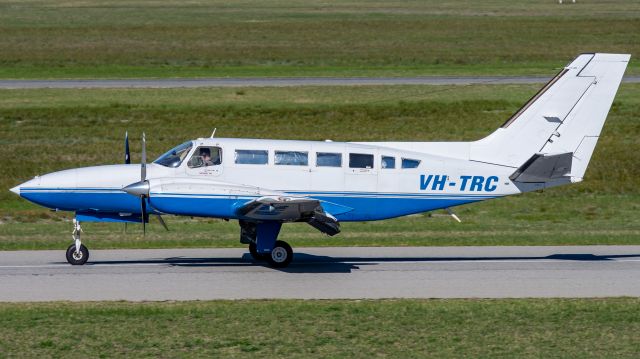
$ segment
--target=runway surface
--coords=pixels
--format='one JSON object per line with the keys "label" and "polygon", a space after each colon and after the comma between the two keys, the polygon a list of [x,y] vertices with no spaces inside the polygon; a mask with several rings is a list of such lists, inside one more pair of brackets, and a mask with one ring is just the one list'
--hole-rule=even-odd
{"label": "runway surface", "polygon": [[[475,76],[451,77],[435,76],[433,77],[385,77],[381,78],[369,77],[334,78],[326,77],[278,78],[210,78],[188,79],[107,79],[85,80],[0,80],[0,89],[20,89],[53,88],[62,89],[67,88],[190,88],[213,87],[275,87],[298,86],[340,86],[363,85],[457,85],[480,84],[516,84],[545,83],[551,78],[534,76],[518,77],[492,76]],[[640,83],[640,76],[627,76],[622,82]]]}
{"label": "runway surface", "polygon": [[101,250],[91,251],[90,262],[84,266],[71,266],[66,263],[63,251],[16,251],[0,252],[0,301],[41,301],[68,300],[72,301],[123,300],[139,301],[262,298],[475,298],[640,296],[640,246],[596,246],[568,247],[491,247],[297,248],[294,261],[288,269],[278,270],[253,261],[244,249]]}

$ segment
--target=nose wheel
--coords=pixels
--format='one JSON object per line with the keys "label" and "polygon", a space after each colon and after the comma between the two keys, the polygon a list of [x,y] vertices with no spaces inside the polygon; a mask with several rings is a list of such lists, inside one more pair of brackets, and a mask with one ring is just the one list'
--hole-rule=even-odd
{"label": "nose wheel", "polygon": [[75,243],[69,246],[66,252],[66,258],[69,264],[74,265],[82,265],[86,263],[89,257],[89,252],[86,246],[81,243],[80,235],[82,231],[79,220],[78,222],[74,217],[73,222],[74,228],[72,233],[72,237]]}
{"label": "nose wheel", "polygon": [[86,263],[89,257],[89,252],[85,245],[81,244],[79,250],[76,250],[76,245],[72,243],[68,248],[66,252],[66,258],[68,262],[72,265],[82,265]]}

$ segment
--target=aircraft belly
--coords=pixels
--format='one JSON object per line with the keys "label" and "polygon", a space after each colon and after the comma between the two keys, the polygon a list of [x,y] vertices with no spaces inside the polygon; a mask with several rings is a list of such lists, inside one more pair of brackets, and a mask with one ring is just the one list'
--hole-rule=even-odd
{"label": "aircraft belly", "polygon": [[404,195],[352,196],[341,196],[343,197],[313,195],[313,197],[325,201],[329,201],[344,206],[354,208],[352,211],[336,215],[335,216],[340,222],[356,221],[379,220],[388,219],[411,214],[420,213],[436,209],[444,208],[478,201],[483,199],[465,198],[456,198],[450,197],[442,198]]}
{"label": "aircraft belly", "polygon": [[[340,221],[361,221],[386,219],[479,201],[487,198],[473,198],[462,196],[432,196],[405,194],[344,193],[340,194],[334,193],[329,194],[313,193],[306,196],[347,208],[351,208],[352,210],[337,214],[329,212]],[[164,213],[190,216],[217,217],[235,219],[239,218],[236,209],[258,197],[219,196],[201,195],[157,195],[152,197],[150,204],[157,210]]]}

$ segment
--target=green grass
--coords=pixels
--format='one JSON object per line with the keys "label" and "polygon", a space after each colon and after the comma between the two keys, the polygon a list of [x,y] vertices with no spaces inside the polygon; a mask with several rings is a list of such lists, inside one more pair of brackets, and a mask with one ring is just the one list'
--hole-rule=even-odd
{"label": "green grass", "polygon": [[[483,137],[495,129],[537,89],[538,85],[475,85],[471,86],[389,86],[211,89],[131,90],[0,90],[0,143],[9,155],[0,158],[0,249],[64,248],[69,241],[70,215],[50,212],[15,196],[7,190],[35,175],[79,166],[122,162],[124,130],[129,130],[134,161],[139,158],[139,136],[144,129],[147,133],[149,157],[153,158],[174,145],[191,138],[208,136],[214,126],[219,136],[238,137],[352,140],[471,140]],[[329,239],[304,224],[285,225],[282,237],[296,246],[337,245],[485,245],[640,244],[640,192],[637,185],[640,177],[640,84],[622,84],[583,184],[464,206],[457,209],[464,222],[460,225],[440,212],[373,223],[345,223],[339,236]],[[165,233],[157,223],[143,239],[138,226],[129,226],[129,233],[124,235],[120,224],[85,224],[85,239],[91,248],[119,248],[239,246],[237,223],[167,217],[172,232]]]}
{"label": "green grass", "polygon": [[142,357],[307,358],[312,357],[335,358],[367,358],[376,357],[409,358],[426,357],[449,358],[471,357],[546,358],[637,358],[640,351],[640,300],[629,298],[603,299],[445,300],[327,301],[227,301],[172,303],[76,303],[0,304],[0,357]]}
{"label": "green grass", "polygon": [[[264,1],[250,0],[239,2],[217,1],[90,1],[0,1],[0,78],[104,78],[127,77],[324,76],[398,76],[476,74],[535,74],[550,75],[581,52],[622,52],[640,56],[640,3],[625,0],[591,1],[585,0],[573,5],[559,5],[553,1],[500,0],[486,1],[369,1],[365,2],[335,1],[312,3],[301,1]],[[640,74],[640,65],[633,59],[629,73]]]}

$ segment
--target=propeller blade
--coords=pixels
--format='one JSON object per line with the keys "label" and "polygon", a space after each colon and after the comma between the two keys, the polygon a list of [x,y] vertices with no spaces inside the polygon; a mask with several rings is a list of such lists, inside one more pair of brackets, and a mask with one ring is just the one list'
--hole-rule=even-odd
{"label": "propeller blade", "polygon": [[164,227],[166,231],[169,231],[169,229],[166,223],[162,217],[161,215],[157,215],[157,217],[162,226]]}
{"label": "propeller blade", "polygon": [[146,140],[145,135],[143,132],[142,139],[142,143],[141,164],[141,181],[147,180],[146,179]]}
{"label": "propeller blade", "polygon": [[146,235],[146,222],[148,222],[148,214],[146,208],[146,200],[144,196],[141,196],[141,217],[143,229],[143,235]]}
{"label": "propeller blade", "polygon": [[125,164],[130,164],[130,152],[129,145],[128,130],[125,134]]}

